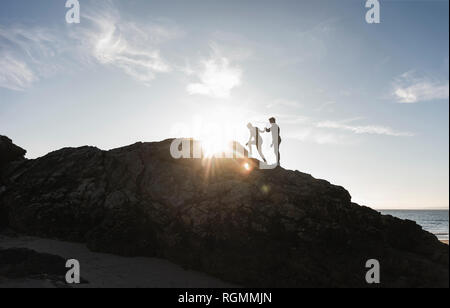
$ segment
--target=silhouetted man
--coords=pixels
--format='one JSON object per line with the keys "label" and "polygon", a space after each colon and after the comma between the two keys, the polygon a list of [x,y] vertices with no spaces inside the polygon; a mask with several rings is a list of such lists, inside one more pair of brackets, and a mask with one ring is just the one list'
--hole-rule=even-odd
{"label": "silhouetted man", "polygon": [[272,137],[273,139],[271,147],[274,149],[274,153],[277,158],[277,165],[280,166],[280,159],[281,161],[279,149],[282,140],[280,136],[280,129],[278,125],[276,123],[276,119],[274,118],[270,118],[272,119],[269,119],[271,126],[271,127],[266,129],[267,134],[268,133],[272,132]]}

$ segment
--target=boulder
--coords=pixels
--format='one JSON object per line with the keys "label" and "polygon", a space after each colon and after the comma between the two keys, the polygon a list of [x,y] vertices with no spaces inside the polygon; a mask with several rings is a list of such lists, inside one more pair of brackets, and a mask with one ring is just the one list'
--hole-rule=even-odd
{"label": "boulder", "polygon": [[172,139],[156,143],[140,143],[109,151],[103,151],[94,147],[67,148],[53,152],[39,159],[26,161],[2,172],[4,192],[0,194],[0,211],[6,214],[8,227],[30,235],[87,243],[92,250],[129,256],[148,256],[164,258],[189,268],[205,272],[227,281],[248,287],[370,287],[366,281],[366,262],[370,259],[379,260],[381,267],[382,287],[448,287],[448,247],[413,222],[382,215],[372,209],[352,203],[350,193],[343,188],[300,172],[279,168],[272,170],[248,170],[242,166],[245,161],[233,159],[174,159],[169,155]]}

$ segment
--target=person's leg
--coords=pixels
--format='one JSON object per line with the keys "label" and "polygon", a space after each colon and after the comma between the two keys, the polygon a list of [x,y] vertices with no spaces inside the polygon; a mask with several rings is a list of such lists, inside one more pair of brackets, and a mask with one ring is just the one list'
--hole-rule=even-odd
{"label": "person's leg", "polygon": [[281,168],[281,156],[280,151],[281,141],[278,145],[277,149],[278,153],[278,164]]}
{"label": "person's leg", "polygon": [[274,147],[274,152],[277,159],[277,163],[279,167],[280,165],[280,159],[281,161],[279,149],[280,145],[279,144],[275,144]]}
{"label": "person's leg", "polygon": [[262,152],[261,146],[259,146],[258,149],[257,149],[260,156],[263,160],[266,164],[267,162],[267,161],[265,157]]}
{"label": "person's leg", "polygon": [[249,155],[252,156],[253,155],[252,150],[252,145],[256,144],[254,143],[256,142],[253,141],[249,142],[248,146],[249,148]]}
{"label": "person's leg", "polygon": [[261,136],[258,133],[258,140],[256,144],[257,150],[260,156],[263,160],[264,162],[268,162],[267,161],[263,153],[262,154],[262,150],[263,142],[264,142]]}

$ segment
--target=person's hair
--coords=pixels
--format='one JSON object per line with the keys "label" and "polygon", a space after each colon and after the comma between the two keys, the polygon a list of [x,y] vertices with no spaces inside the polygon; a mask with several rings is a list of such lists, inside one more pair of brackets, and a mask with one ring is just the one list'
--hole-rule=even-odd
{"label": "person's hair", "polygon": [[273,117],[269,119],[270,123],[273,123],[271,124],[276,123],[276,119]]}

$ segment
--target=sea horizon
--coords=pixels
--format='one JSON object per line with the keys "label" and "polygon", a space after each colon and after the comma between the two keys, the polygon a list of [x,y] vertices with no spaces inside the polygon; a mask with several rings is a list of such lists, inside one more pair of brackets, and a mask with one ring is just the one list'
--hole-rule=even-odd
{"label": "sea horizon", "polygon": [[381,214],[386,215],[390,215],[402,219],[406,219],[414,221],[419,225],[425,230],[435,235],[439,240],[448,241],[449,239],[449,209],[414,209],[410,210],[406,209],[391,209],[387,210],[378,210]]}
{"label": "sea horizon", "polygon": [[374,210],[379,211],[449,211],[450,209],[448,208],[373,208]]}

